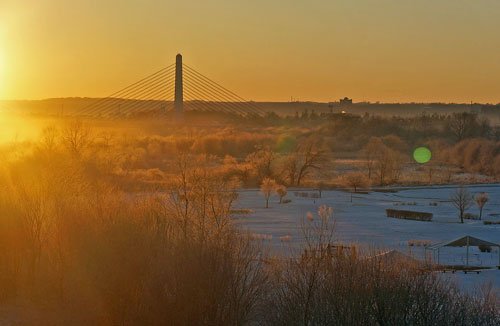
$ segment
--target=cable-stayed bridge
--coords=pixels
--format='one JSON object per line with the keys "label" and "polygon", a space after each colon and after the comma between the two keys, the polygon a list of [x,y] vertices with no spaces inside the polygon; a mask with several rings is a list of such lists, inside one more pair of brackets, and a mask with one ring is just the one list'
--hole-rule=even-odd
{"label": "cable-stayed bridge", "polygon": [[264,112],[256,103],[246,100],[182,62],[182,56],[178,53],[175,63],[156,72],[104,98],[99,99],[75,112],[75,116],[97,118],[109,118],[114,119],[145,115],[167,115],[182,119],[185,113],[190,111],[201,112],[215,112],[231,114],[248,117],[257,116],[263,116]]}

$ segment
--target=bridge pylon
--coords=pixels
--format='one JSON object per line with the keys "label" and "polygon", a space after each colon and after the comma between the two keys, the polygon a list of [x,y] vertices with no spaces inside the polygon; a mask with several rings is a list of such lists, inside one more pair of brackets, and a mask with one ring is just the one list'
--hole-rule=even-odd
{"label": "bridge pylon", "polygon": [[168,111],[166,116],[175,121],[182,122],[185,118],[185,112],[191,111],[202,114],[220,113],[252,118],[265,116],[265,112],[254,102],[246,100],[189,66],[183,63],[182,54],[177,54],[175,63],[169,65],[140,80],[133,83],[103,98],[97,99],[88,105],[71,114],[76,116],[114,119],[141,116],[156,116]]}
{"label": "bridge pylon", "polygon": [[175,118],[178,120],[182,120],[184,115],[183,98],[184,100],[183,87],[183,70],[182,55],[178,53],[176,57],[175,78],[175,89],[174,106]]}

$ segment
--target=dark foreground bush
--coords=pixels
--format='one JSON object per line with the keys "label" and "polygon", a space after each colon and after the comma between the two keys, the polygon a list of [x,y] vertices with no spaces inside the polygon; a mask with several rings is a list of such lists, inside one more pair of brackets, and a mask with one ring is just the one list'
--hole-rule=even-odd
{"label": "dark foreground bush", "polygon": [[229,183],[201,168],[193,170],[183,165],[182,177],[160,192],[135,197],[123,194],[105,182],[97,182],[81,174],[82,170],[54,171],[50,178],[44,173],[0,174],[3,182],[0,190],[0,324],[43,325],[240,325],[255,322],[256,312],[267,288],[267,276],[258,244],[233,228],[230,220],[231,204],[236,195]]}
{"label": "dark foreground bush", "polygon": [[357,258],[353,255],[339,255],[303,258],[297,261],[288,261],[281,264],[273,278],[264,324],[269,325],[462,325],[496,325],[500,322],[497,299],[490,295],[480,299],[467,296],[459,292],[455,286],[438,278],[438,275],[424,272],[413,266],[393,264],[385,266],[382,262]]}
{"label": "dark foreground bush", "polygon": [[331,225],[322,221],[311,220],[304,223],[305,251],[299,259],[283,259],[277,262],[272,274],[263,322],[266,325],[462,325],[497,325],[500,321],[499,302],[491,291],[486,291],[481,298],[470,297],[458,291],[454,285],[435,274],[425,270],[414,261],[382,255],[374,255],[359,257],[356,249],[328,245],[333,236]]}

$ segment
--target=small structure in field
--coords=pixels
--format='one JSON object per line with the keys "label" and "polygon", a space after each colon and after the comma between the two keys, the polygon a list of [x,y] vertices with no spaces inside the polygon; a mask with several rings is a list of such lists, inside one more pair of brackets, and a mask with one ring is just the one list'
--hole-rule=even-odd
{"label": "small structure in field", "polygon": [[412,220],[423,221],[431,221],[433,217],[433,213],[422,212],[403,210],[390,209],[386,209],[387,218],[388,217],[402,219]]}
{"label": "small structure in field", "polygon": [[484,247],[488,248],[495,247],[499,248],[499,263],[498,268],[500,268],[500,245],[495,243],[484,240],[470,236],[466,236],[447,242],[439,243],[432,246],[425,248],[431,250],[435,253],[437,252],[437,264],[439,264],[439,257],[440,249],[444,247],[466,247],[466,267],[470,266],[469,265],[469,249],[472,245],[472,247],[480,247],[478,248]]}

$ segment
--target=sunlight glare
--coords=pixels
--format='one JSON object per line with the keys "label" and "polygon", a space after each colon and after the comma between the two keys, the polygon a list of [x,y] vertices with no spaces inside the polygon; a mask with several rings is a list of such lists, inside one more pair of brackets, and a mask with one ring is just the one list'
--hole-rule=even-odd
{"label": "sunlight glare", "polygon": [[2,51],[0,48],[0,94],[2,94],[3,83],[5,71],[4,66],[4,56]]}
{"label": "sunlight glare", "polygon": [[0,47],[0,100],[4,98],[6,96],[5,91],[5,83],[7,79],[6,76],[6,64],[5,55],[2,49]]}

